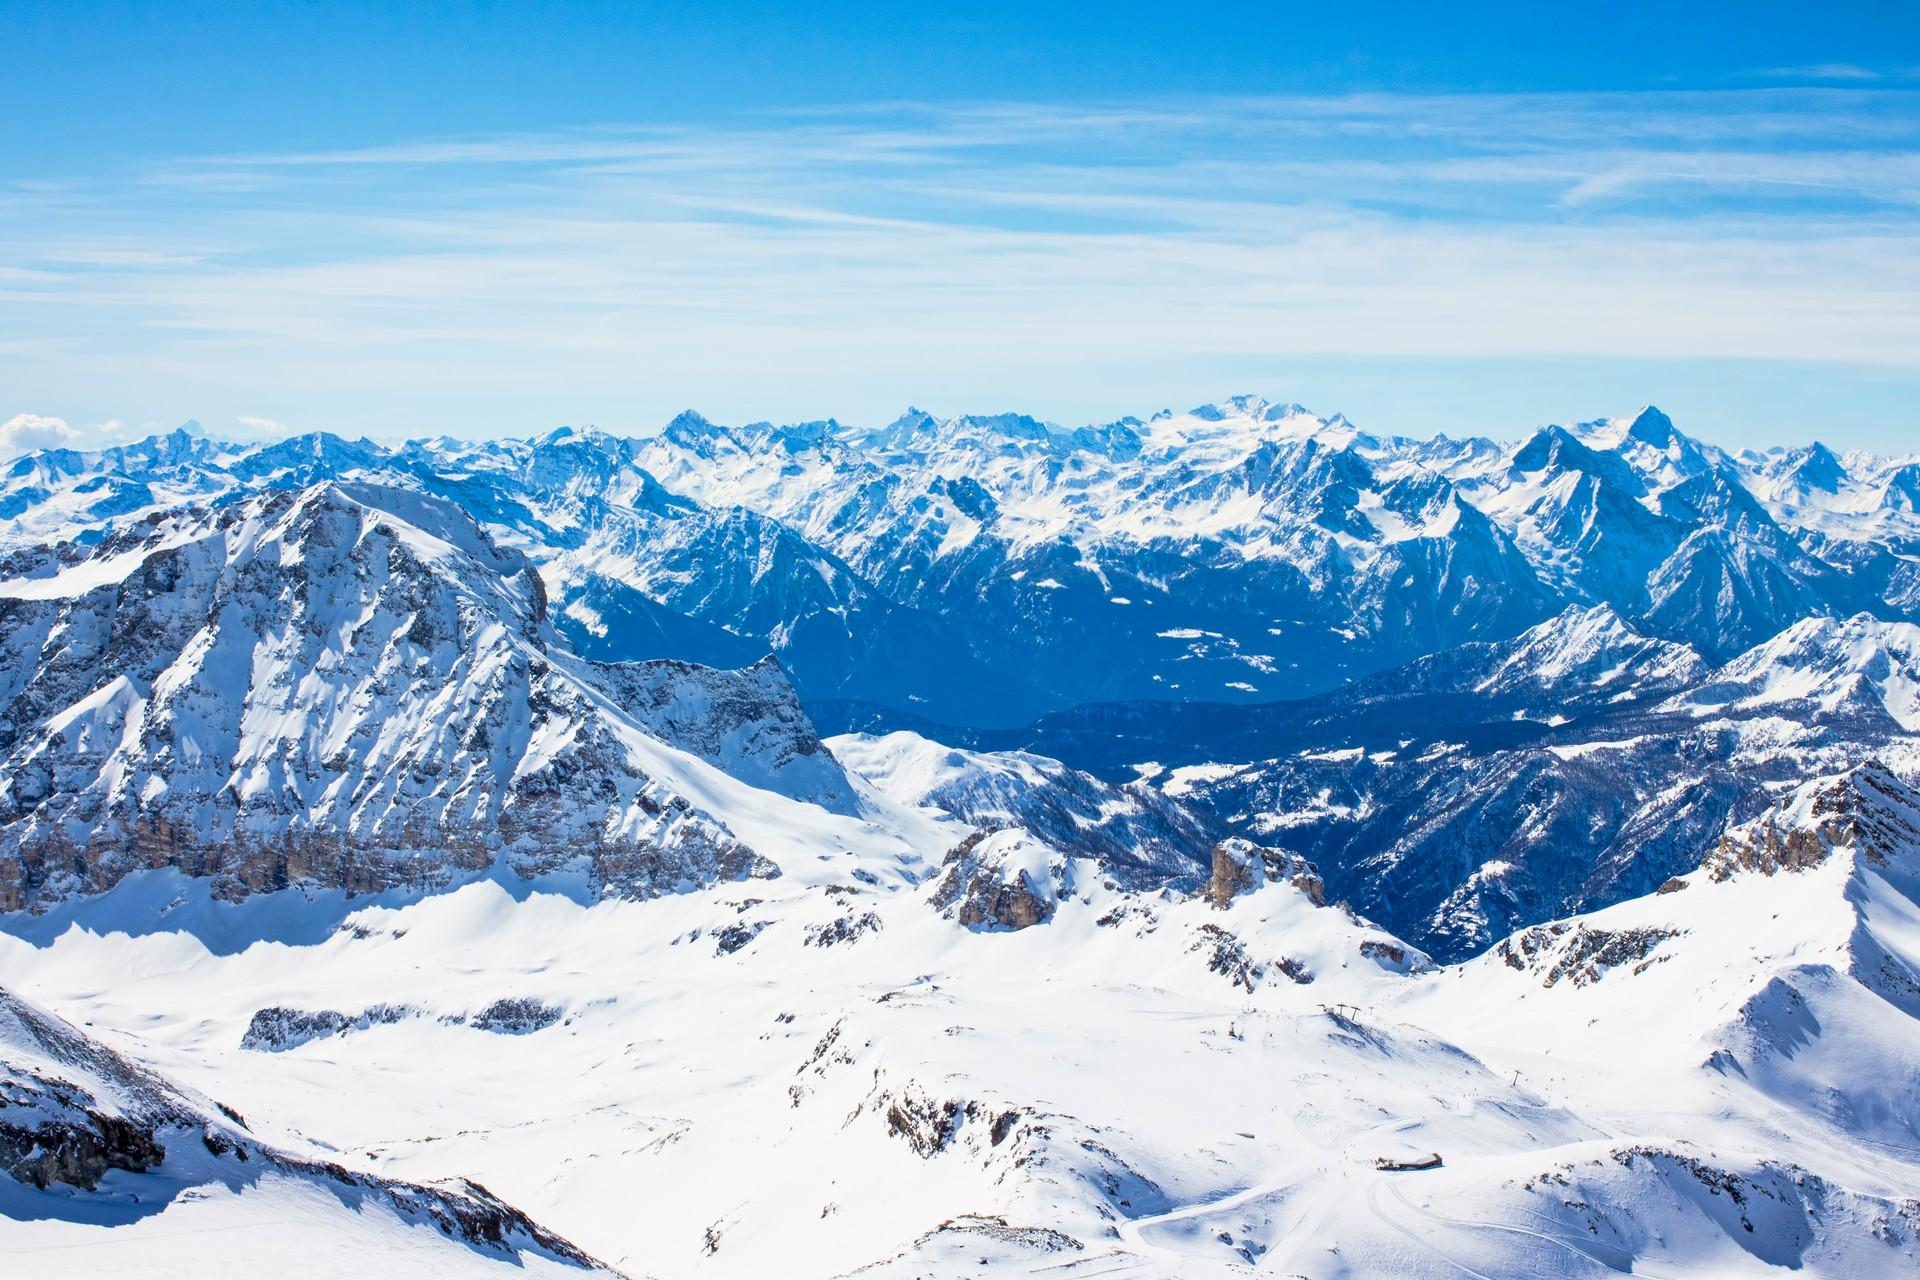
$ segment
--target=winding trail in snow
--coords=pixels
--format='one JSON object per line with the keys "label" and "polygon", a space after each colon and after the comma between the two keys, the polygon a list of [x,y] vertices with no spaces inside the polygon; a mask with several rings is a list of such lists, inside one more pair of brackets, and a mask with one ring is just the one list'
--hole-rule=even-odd
{"label": "winding trail in snow", "polygon": [[[1357,1175],[1369,1178],[1369,1195],[1380,1183],[1380,1176],[1361,1166],[1355,1149],[1383,1134],[1400,1131],[1420,1123],[1419,1117],[1398,1116],[1348,1133],[1335,1150],[1306,1132],[1300,1124],[1301,1112],[1276,1112],[1294,1133],[1293,1149],[1309,1156],[1282,1174],[1219,1197],[1124,1221],[1116,1228],[1123,1247],[1144,1258],[1174,1264],[1192,1261],[1187,1253],[1153,1241],[1152,1234],[1160,1228],[1224,1213],[1257,1201],[1278,1197],[1285,1203],[1301,1201],[1295,1220],[1278,1233],[1285,1250],[1270,1250],[1255,1262],[1263,1271],[1292,1263],[1300,1250],[1319,1239],[1320,1229],[1339,1204],[1350,1202],[1348,1188]],[[1402,1224],[1389,1220],[1391,1225],[1431,1249],[1419,1235]],[[1263,1029],[1260,1041],[1264,1057],[1270,1045],[1271,1029]]]}
{"label": "winding trail in snow", "polygon": [[1160,1214],[1125,1220],[1117,1229],[1122,1241],[1137,1252],[1168,1257],[1182,1257],[1186,1255],[1156,1244],[1145,1237],[1145,1232],[1174,1223],[1210,1216],[1287,1190],[1300,1181],[1303,1175],[1295,1174],[1284,1178],[1258,1183],[1239,1191],[1212,1200],[1193,1203]]}

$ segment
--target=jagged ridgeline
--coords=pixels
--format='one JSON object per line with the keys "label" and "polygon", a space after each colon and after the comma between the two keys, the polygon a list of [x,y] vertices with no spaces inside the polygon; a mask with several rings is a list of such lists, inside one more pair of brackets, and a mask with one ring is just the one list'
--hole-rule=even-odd
{"label": "jagged ridgeline", "polygon": [[[319,434],[243,449],[183,431],[92,454],[50,449],[11,463],[0,491],[0,630],[7,666],[0,678],[0,902],[15,910],[105,888],[135,867],[180,867],[231,896],[298,883],[358,892],[443,885],[497,866],[632,896],[769,871],[775,862],[685,759],[851,819],[859,802],[812,730],[916,730],[923,740],[1066,765],[1047,787],[1064,808],[1025,814],[1056,844],[1080,819],[1065,773],[1154,780],[1098,853],[1119,875],[1146,883],[1230,832],[1311,857],[1333,893],[1444,958],[1474,953],[1513,929],[1645,892],[1692,867],[1725,826],[1759,813],[1773,788],[1880,753],[1897,762],[1916,729],[1920,463],[1823,448],[1732,455],[1683,435],[1658,411],[1496,441],[1380,437],[1290,405],[1246,398],[1071,431],[1017,415],[940,420],[915,410],[873,431],[829,422],[725,427],[687,413],[645,440],[565,428],[529,441],[420,440],[392,448]],[[943,799],[990,826],[1002,818],[950,789]],[[1005,770],[968,770],[973,788]]]}
{"label": "jagged ridgeline", "polygon": [[49,450],[13,462],[0,486],[0,541],[96,540],[154,510],[348,478],[444,497],[542,567],[558,628],[588,658],[676,657],[732,667],[774,650],[808,703],[843,703],[829,729],[853,727],[863,705],[962,726],[1008,726],[1083,703],[1138,699],[1256,703],[1309,695],[1465,642],[1502,640],[1573,607],[1605,606],[1636,630],[1721,663],[1810,615],[1911,620],[1920,602],[1920,463],[1822,447],[1733,455],[1684,435],[1660,412],[1547,429],[1518,442],[1386,437],[1288,405],[1244,398],[1072,431],[1017,415],[943,419],[914,410],[879,430],[828,422],[724,427],[689,412],[644,440],[566,428],[525,441],[421,440],[391,448],[318,434],[242,449],[181,432],[98,453]]}

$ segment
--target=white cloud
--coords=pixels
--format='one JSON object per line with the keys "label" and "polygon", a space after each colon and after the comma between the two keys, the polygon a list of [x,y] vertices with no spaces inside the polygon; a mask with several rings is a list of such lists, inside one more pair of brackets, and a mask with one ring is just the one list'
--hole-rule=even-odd
{"label": "white cloud", "polygon": [[270,436],[277,436],[291,434],[293,429],[284,423],[268,417],[240,415],[235,420],[253,433]]}
{"label": "white cloud", "polygon": [[32,413],[18,413],[0,425],[0,454],[9,455],[37,450],[72,445],[81,435],[60,418]]}

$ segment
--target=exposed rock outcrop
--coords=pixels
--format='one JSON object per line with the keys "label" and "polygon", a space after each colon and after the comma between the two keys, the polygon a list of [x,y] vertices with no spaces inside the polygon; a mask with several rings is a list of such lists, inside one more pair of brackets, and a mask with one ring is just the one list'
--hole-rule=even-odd
{"label": "exposed rock outcrop", "polygon": [[1839,775],[1810,782],[1781,797],[1765,816],[1725,833],[1703,864],[1714,881],[1724,880],[1743,870],[1769,875],[1820,866],[1838,848],[1852,848],[1867,862],[1883,864],[1898,851],[1920,845],[1920,796],[1878,762],[1873,760]]}
{"label": "exposed rock outcrop", "polygon": [[1213,850],[1211,875],[1202,892],[1215,908],[1224,908],[1237,896],[1257,889],[1267,883],[1281,881],[1290,883],[1304,894],[1317,906],[1325,905],[1325,886],[1315,866],[1304,858],[1280,849],[1257,845],[1243,838],[1233,837],[1218,843]]}
{"label": "exposed rock outcrop", "polygon": [[1636,974],[1657,961],[1656,949],[1666,940],[1679,936],[1681,930],[1655,927],[1611,930],[1584,923],[1557,922],[1522,931],[1499,943],[1497,953],[1510,968],[1535,971],[1541,975],[1541,985],[1550,988],[1564,980],[1579,988],[1601,980],[1611,969],[1630,964]]}
{"label": "exposed rock outcrop", "polygon": [[977,831],[947,854],[931,897],[932,904],[969,928],[1019,930],[1046,922],[1053,917],[1068,870],[1067,857],[1019,828]]}
{"label": "exposed rock outcrop", "polygon": [[404,1005],[378,1004],[352,1016],[331,1010],[308,1011],[277,1006],[260,1009],[253,1016],[241,1041],[241,1048],[257,1051],[282,1052],[312,1041],[374,1026],[394,1023],[417,1015],[418,1011]]}
{"label": "exposed rock outcrop", "polygon": [[552,1026],[564,1016],[564,1009],[529,997],[512,997],[496,1000],[467,1019],[467,1025],[475,1029],[503,1034],[524,1035]]}

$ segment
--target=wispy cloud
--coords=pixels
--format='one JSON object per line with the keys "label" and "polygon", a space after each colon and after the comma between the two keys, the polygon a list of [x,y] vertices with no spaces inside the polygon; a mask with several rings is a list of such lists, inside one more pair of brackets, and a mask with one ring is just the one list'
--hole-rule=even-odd
{"label": "wispy cloud", "polygon": [[1066,107],[1006,103],[794,113],[717,128],[646,127],[419,141],[337,151],[190,158],[118,177],[0,191],[0,376],[43,402],[108,368],[134,411],[136,392],[253,425],[260,402],[289,406],[296,418],[385,431],[525,427],[582,403],[591,414],[641,416],[697,399],[745,414],[794,412],[807,401],[844,413],[903,400],[930,386],[983,385],[1006,401],[1045,387],[1095,385],[1118,365],[1178,374],[1227,353],[1806,359],[1913,367],[1920,362],[1920,131],[1910,90],[1753,88],[1719,93],[1213,98]]}
{"label": "wispy cloud", "polygon": [[1885,78],[1886,73],[1850,63],[1821,63],[1795,66],[1786,66],[1758,69],[1747,74],[1752,78],[1774,80],[1875,81]]}

